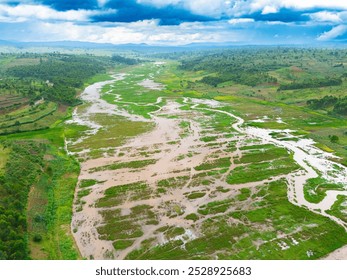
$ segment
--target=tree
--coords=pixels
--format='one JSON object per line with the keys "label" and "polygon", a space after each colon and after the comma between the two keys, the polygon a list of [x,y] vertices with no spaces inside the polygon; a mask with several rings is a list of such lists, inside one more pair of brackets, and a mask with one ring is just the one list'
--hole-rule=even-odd
{"label": "tree", "polygon": [[335,135],[329,135],[329,138],[332,143],[337,143],[339,141],[339,137]]}

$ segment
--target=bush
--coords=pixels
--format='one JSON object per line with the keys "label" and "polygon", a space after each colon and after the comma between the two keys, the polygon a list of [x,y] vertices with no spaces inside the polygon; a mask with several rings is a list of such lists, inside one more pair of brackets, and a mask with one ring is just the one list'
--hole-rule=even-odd
{"label": "bush", "polygon": [[35,234],[33,238],[33,241],[37,243],[41,242],[42,240],[42,236],[39,234]]}

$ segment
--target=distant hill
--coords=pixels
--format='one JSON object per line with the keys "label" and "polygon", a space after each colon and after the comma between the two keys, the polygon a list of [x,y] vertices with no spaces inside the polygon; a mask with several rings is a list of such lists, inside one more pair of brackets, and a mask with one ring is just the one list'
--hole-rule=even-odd
{"label": "distant hill", "polygon": [[[215,42],[193,43],[178,46],[160,45],[149,45],[144,43],[138,44],[121,44],[99,43],[76,41],[62,41],[40,42],[24,42],[0,40],[0,47],[10,47],[19,49],[34,48],[52,48],[75,49],[82,49],[105,50],[117,51],[154,52],[158,53],[163,52],[176,52],[196,50],[217,49],[236,48],[271,47],[271,45],[253,45],[231,42]],[[276,45],[276,47],[297,47],[301,48],[314,47],[335,47],[333,48],[345,47],[345,44],[334,44],[328,43],[324,44],[320,43],[316,45]]]}

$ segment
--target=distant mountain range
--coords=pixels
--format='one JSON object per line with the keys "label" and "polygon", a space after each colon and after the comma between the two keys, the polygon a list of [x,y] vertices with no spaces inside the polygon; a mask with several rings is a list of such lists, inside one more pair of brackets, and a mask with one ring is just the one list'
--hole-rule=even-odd
{"label": "distant mountain range", "polygon": [[99,43],[76,41],[63,41],[41,42],[24,42],[12,41],[0,40],[0,46],[6,47],[12,47],[20,49],[31,48],[56,48],[79,49],[97,49],[120,50],[145,51],[165,52],[180,51],[188,51],[194,49],[207,49],[228,48],[251,47],[262,47],[260,46],[268,47],[272,46],[293,47],[317,47],[321,46],[326,47],[346,47],[346,44],[333,44],[329,43],[323,44],[321,42],[314,45],[290,45],[286,44],[282,45],[252,45],[240,43],[230,42],[214,43],[193,43],[185,45],[176,46],[162,45],[150,45],[142,43],[143,44],[119,44],[103,43]]}

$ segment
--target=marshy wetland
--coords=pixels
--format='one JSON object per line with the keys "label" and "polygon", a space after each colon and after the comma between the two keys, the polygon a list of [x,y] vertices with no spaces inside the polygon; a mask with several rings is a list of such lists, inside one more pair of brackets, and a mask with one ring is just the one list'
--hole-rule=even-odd
{"label": "marshy wetland", "polygon": [[[305,259],[321,257],[333,249],[333,244],[322,246],[320,235],[327,241],[334,235],[341,234],[341,239],[333,242],[344,242],[347,225],[344,212],[337,215],[330,209],[346,196],[347,168],[334,160],[335,156],[316,147],[314,141],[292,129],[266,129],[250,125],[260,119],[266,121],[268,117],[260,114],[254,119],[243,120],[232,102],[177,96],[171,96],[163,78],[171,66],[169,61],[168,65],[161,63],[147,63],[121,73],[104,88],[100,90],[100,100],[106,100],[118,109],[109,114],[91,109],[98,101],[88,103],[88,89],[82,95],[86,102],[82,109],[78,109],[71,123],[78,123],[78,119],[86,119],[91,124],[76,137],[68,140],[67,150],[81,160],[81,171],[76,192],[72,228],[74,236],[83,257],[93,259],[225,259],[296,258]],[[147,130],[132,130],[134,135],[125,135],[123,128],[137,126]],[[310,183],[320,179],[323,186],[319,191]],[[97,131],[91,123],[106,120]],[[287,120],[278,114],[274,121],[281,124]],[[113,123],[114,114],[118,116]]]}
{"label": "marshy wetland", "polygon": [[[71,88],[59,88],[61,100],[49,94],[62,77],[27,78],[25,68],[31,58],[18,58],[13,55],[2,59],[6,80],[0,80],[3,90],[0,96],[0,109],[3,113],[0,118],[0,173],[3,177],[2,197],[11,197],[8,186],[17,186],[20,197],[25,197],[21,206],[21,234],[17,239],[23,240],[26,254],[17,258],[50,259],[340,259],[346,259],[347,229],[347,125],[345,106],[347,85],[345,66],[347,57],[344,49],[333,52],[318,49],[268,48],[261,50],[237,50],[194,52],[189,54],[148,54],[121,64],[107,57],[72,56],[58,55],[35,59],[37,67],[56,61],[59,68],[67,60],[85,63],[87,71],[82,78],[72,71],[71,77],[79,77],[79,83],[70,80]],[[13,167],[20,171],[26,170],[23,163],[29,164],[31,173],[13,173]],[[0,251],[15,258],[15,252],[0,247]],[[21,187],[13,179],[17,175],[25,183]],[[75,96],[70,91],[80,85]],[[92,64],[101,66],[95,72]],[[30,89],[37,97],[30,98]],[[0,214],[10,216],[0,208]],[[15,91],[15,83],[22,87]]]}

